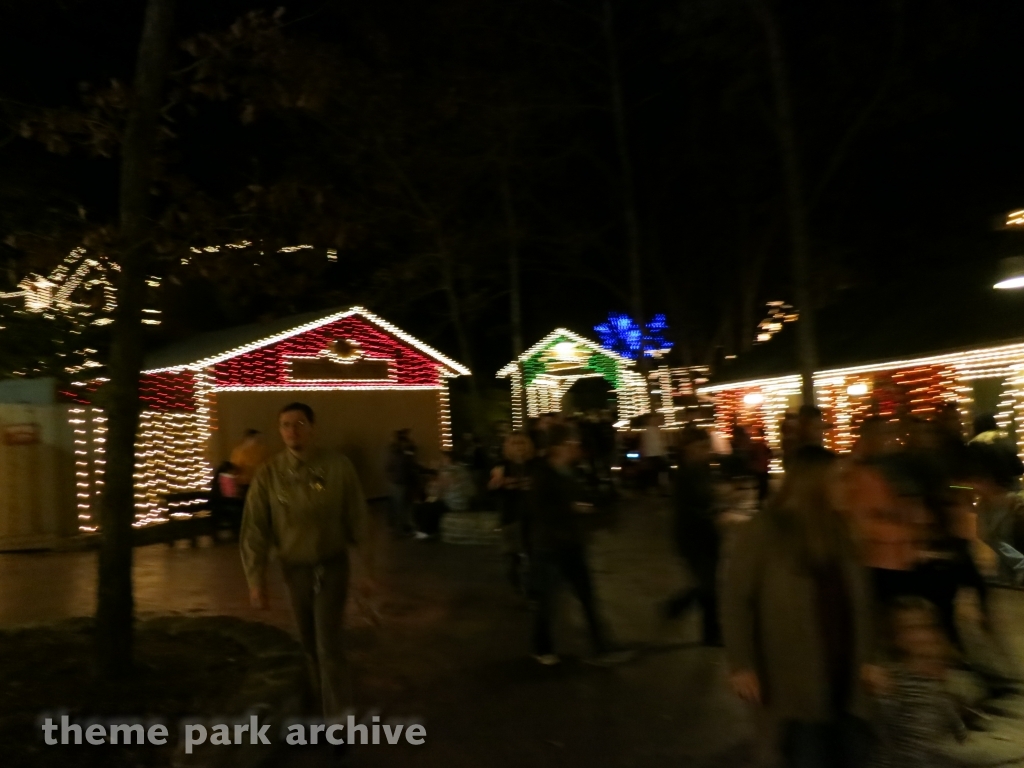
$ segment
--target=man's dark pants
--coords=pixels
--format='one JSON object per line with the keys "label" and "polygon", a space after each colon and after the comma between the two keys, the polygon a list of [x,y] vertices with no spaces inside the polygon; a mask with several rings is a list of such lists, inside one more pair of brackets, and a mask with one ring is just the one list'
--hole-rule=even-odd
{"label": "man's dark pants", "polygon": [[678,536],[677,549],[684,562],[689,566],[694,582],[692,587],[682,591],[667,602],[666,613],[671,618],[676,618],[695,604],[702,609],[703,643],[718,645],[721,641],[717,583],[717,576],[721,544],[720,535],[711,521],[686,527]]}
{"label": "man's dark pants", "polygon": [[314,565],[281,563],[306,660],[313,692],[322,709],[325,720],[340,718],[353,705],[351,670],[344,652],[343,625],[349,578],[349,557],[344,554]]}
{"label": "man's dark pants", "polygon": [[607,649],[604,631],[597,613],[593,586],[583,544],[563,544],[535,553],[531,566],[531,574],[538,604],[536,612],[533,642],[535,654],[544,655],[553,653],[553,643],[552,630],[558,585],[563,580],[568,584],[581,604],[587,622],[591,640],[596,653],[604,653]]}

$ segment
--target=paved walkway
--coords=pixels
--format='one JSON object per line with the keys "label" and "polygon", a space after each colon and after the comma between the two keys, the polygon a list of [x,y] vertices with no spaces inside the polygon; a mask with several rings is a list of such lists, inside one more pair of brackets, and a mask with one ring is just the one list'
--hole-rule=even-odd
{"label": "paved walkway", "polygon": [[[504,583],[497,555],[491,548],[404,541],[382,544],[380,609],[384,627],[375,630],[354,605],[350,619],[351,656],[359,671],[359,699],[385,716],[412,717],[428,725],[428,745],[366,748],[358,757],[360,766],[562,766],[746,766],[756,727],[748,711],[726,690],[722,652],[696,646],[697,626],[689,619],[667,633],[656,626],[655,606],[684,581],[668,543],[668,513],[661,499],[632,500],[626,507],[619,532],[598,535],[593,545],[594,565],[603,611],[617,640],[644,649],[635,662],[610,670],[587,667],[578,658],[588,652],[579,612],[569,611],[556,640],[568,661],[558,668],[541,668],[526,657],[531,614]],[[196,548],[146,547],[136,550],[135,589],[138,614],[228,614],[292,629],[283,587],[275,573],[270,612],[251,610],[235,547],[226,544]],[[0,555],[0,626],[28,624],[94,612],[95,553],[72,553]],[[1024,594],[998,590],[994,598],[997,617],[1019,658],[1024,658]],[[317,766],[317,758],[297,753],[290,756],[291,766]]]}

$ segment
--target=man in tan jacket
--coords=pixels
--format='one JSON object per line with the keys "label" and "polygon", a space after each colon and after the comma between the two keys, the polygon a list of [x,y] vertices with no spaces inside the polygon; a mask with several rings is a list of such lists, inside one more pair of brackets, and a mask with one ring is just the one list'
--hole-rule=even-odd
{"label": "man in tan jacket", "polygon": [[364,570],[366,563],[368,516],[361,485],[352,464],[344,455],[316,447],[313,409],[303,403],[290,403],[279,412],[279,430],[286,448],[258,470],[247,495],[240,537],[241,556],[253,606],[265,610],[269,605],[265,576],[271,549],[277,549],[315,692],[320,697],[325,719],[337,719],[352,704],[351,675],[343,650],[342,627],[350,577],[350,551],[357,553],[362,549]]}

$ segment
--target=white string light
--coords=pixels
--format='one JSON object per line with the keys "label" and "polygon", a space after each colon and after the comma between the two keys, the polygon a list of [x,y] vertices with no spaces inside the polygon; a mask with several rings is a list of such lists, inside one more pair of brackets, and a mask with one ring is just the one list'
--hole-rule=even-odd
{"label": "white string light", "polygon": [[[524,414],[533,419],[544,413],[560,410],[563,397],[570,387],[581,378],[607,378],[606,372],[591,371],[580,373],[590,355],[599,354],[612,362],[618,382],[615,386],[619,423],[625,422],[651,410],[645,378],[634,370],[635,362],[565,328],[557,328],[496,372],[496,378],[509,378],[512,386],[513,426],[517,429],[524,428]],[[552,358],[527,385],[523,380],[523,365],[533,357],[548,350],[552,351]],[[572,373],[558,373],[563,369]]]}
{"label": "white string light", "polygon": [[[984,379],[1003,379],[1005,383],[997,404],[995,416],[998,427],[1006,431],[1016,422],[1021,423],[1024,413],[1024,343],[1015,343],[983,348],[825,370],[815,373],[814,380],[819,405],[835,425],[825,444],[840,452],[847,452],[853,448],[855,427],[869,411],[872,374],[888,374],[894,384],[906,391],[907,409],[912,415],[927,416],[942,402],[957,402],[962,420],[969,420],[973,396],[972,382]],[[697,391],[714,398],[716,406],[716,423],[720,431],[731,435],[731,423],[736,418],[734,398],[757,392],[765,397],[761,415],[770,444],[778,446],[777,426],[800,390],[799,376],[789,375],[704,386]],[[1024,429],[1018,428],[1018,447],[1024,456]],[[895,414],[886,412],[879,415],[892,418]]]}
{"label": "white string light", "polygon": [[361,316],[445,365],[456,375],[472,375],[467,368],[445,356],[437,350],[413,337],[365,308],[357,306],[352,308],[271,336],[255,341],[192,363],[148,370],[143,374],[152,374],[185,370],[199,370],[247,353],[259,348],[270,345],[351,316]]}
{"label": "white string light", "polygon": [[[175,504],[179,511],[171,512],[166,503],[167,494],[206,489],[212,480],[212,471],[205,453],[216,430],[216,413],[213,403],[217,392],[238,392],[437,391],[439,442],[443,451],[452,449],[452,437],[448,379],[470,373],[467,369],[360,306],[328,317],[189,364],[144,372],[143,377],[152,377],[155,382],[161,374],[176,374],[191,382],[188,392],[175,394],[189,399],[193,409],[145,410],[141,413],[136,449],[135,492],[136,518],[133,525],[140,527],[192,515],[187,504]],[[217,385],[214,365],[315,329],[355,314],[428,355],[438,364],[436,384],[400,384],[396,375],[386,380],[344,380],[294,380],[274,386]],[[355,362],[328,350],[325,354],[310,357],[281,355],[282,362],[304,359],[320,360],[337,358],[341,362]]]}
{"label": "white string light", "polygon": [[[134,526],[143,526],[181,515],[169,512],[164,500],[168,493],[207,488],[213,476],[205,452],[216,426],[212,398],[216,392],[243,391],[331,391],[410,390],[437,391],[440,445],[446,450],[452,447],[448,378],[470,374],[470,370],[363,307],[352,308],[186,365],[143,371],[143,377],[164,373],[191,373],[194,410],[142,411],[136,445],[135,490],[137,513]],[[211,369],[216,364],[354,315],[361,317],[440,364],[435,384],[400,384],[390,361],[388,380],[333,381],[311,380],[289,386],[216,386]],[[59,313],[72,318],[71,335],[81,335],[84,325],[102,326],[112,324],[116,293],[110,275],[120,271],[119,265],[105,258],[88,258],[85,249],[77,248],[48,276],[31,275],[19,284],[18,291],[0,294],[0,299],[24,299],[26,310],[54,320]],[[76,407],[68,411],[75,438],[76,494],[80,532],[93,533],[99,528],[92,508],[102,489],[105,464],[106,417],[101,409]],[[82,362],[66,365],[64,371],[74,376],[103,366],[90,356],[98,353],[89,347],[73,353],[82,357]],[[87,304],[73,299],[80,288],[103,290],[103,303],[100,316]],[[88,380],[71,380],[71,387],[83,389],[106,382],[106,378],[94,376]],[[159,325],[159,310],[145,308],[141,322],[147,325]],[[190,249],[195,254],[220,252],[220,246]],[[161,278],[148,276],[145,283],[152,288],[160,288]],[[335,362],[351,363],[356,360],[329,354],[324,357]],[[231,250],[251,247],[251,241],[224,245]],[[286,253],[313,248],[305,244],[279,250]],[[27,371],[14,371],[14,375],[26,375]]]}
{"label": "white string light", "polygon": [[438,406],[441,448],[443,452],[453,449],[452,429],[449,397],[448,380],[448,376],[441,376],[441,385],[438,389]]}

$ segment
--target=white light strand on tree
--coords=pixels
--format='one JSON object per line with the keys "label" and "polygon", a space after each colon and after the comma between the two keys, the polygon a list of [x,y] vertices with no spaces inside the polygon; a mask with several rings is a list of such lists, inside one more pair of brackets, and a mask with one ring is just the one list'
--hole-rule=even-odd
{"label": "white light strand on tree", "polygon": [[772,301],[766,303],[769,315],[758,324],[754,343],[764,343],[769,341],[783,329],[784,324],[794,322],[799,319],[799,315],[790,304],[780,301]]}

